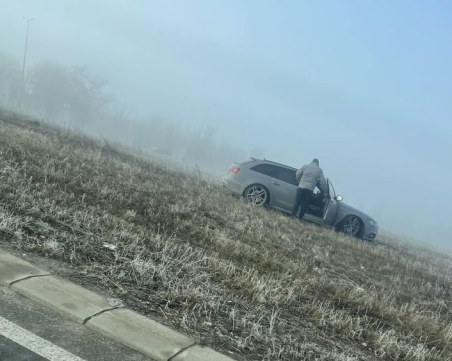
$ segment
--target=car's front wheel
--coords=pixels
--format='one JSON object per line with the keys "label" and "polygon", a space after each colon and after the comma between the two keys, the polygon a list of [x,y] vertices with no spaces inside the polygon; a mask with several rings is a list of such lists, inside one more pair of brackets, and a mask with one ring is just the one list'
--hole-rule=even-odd
{"label": "car's front wheel", "polygon": [[243,194],[244,198],[247,202],[252,204],[256,206],[264,206],[268,203],[269,199],[269,193],[267,189],[263,186],[258,184],[254,184],[247,187]]}
{"label": "car's front wheel", "polygon": [[353,237],[359,237],[362,228],[361,224],[361,220],[356,216],[352,215],[349,215],[342,221],[341,225],[341,229],[344,233]]}

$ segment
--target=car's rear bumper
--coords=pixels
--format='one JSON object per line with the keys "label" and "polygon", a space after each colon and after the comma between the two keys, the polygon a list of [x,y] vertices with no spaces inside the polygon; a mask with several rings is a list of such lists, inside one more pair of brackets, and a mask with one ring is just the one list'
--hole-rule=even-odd
{"label": "car's rear bumper", "polygon": [[233,176],[229,175],[224,176],[222,182],[223,183],[223,187],[227,188],[227,189],[236,194],[241,196],[244,190],[242,185],[236,181],[234,180]]}

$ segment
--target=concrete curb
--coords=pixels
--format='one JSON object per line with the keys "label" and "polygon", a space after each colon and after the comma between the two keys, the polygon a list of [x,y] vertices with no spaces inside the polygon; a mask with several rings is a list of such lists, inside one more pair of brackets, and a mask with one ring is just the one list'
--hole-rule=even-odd
{"label": "concrete curb", "polygon": [[[127,309],[118,309],[111,312],[104,313],[91,319],[87,324],[88,327],[122,343],[133,349],[137,350],[148,355],[157,360],[167,360],[188,347],[195,345],[195,341],[191,338],[149,319]],[[127,330],[126,334],[123,330]]]}
{"label": "concrete curb", "polygon": [[0,250],[0,285],[8,287],[20,293],[33,300],[58,311],[93,330],[113,339],[118,342],[142,353],[152,358],[156,361],[234,361],[233,359],[209,348],[200,346],[191,338],[130,310],[110,305],[107,298],[62,279],[23,260]]}
{"label": "concrete curb", "polygon": [[52,275],[40,277],[29,278],[15,283],[9,287],[33,300],[67,315],[74,320],[80,323],[84,323],[94,315],[104,312],[113,308],[108,302],[107,299],[83,288]]}

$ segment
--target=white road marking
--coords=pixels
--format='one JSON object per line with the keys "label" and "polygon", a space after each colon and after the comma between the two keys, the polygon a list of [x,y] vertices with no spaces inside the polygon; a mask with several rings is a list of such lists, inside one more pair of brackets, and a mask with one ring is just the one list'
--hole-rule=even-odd
{"label": "white road marking", "polygon": [[48,341],[28,331],[0,316],[0,335],[2,335],[50,361],[84,361],[84,360],[62,349]]}

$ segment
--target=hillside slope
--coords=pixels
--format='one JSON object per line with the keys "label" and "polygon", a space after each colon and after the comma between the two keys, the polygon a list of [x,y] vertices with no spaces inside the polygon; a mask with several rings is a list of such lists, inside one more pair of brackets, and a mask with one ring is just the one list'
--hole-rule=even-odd
{"label": "hillside slope", "polygon": [[203,342],[240,360],[452,360],[452,260],[449,256],[382,238],[376,243],[367,243],[309,224],[301,223],[277,212],[254,208],[228,195],[218,184],[210,181],[198,171],[188,171],[84,136],[48,126],[0,108],[0,245],[61,260],[68,265],[63,275],[82,283],[95,285],[123,300],[127,306],[195,336]]}

